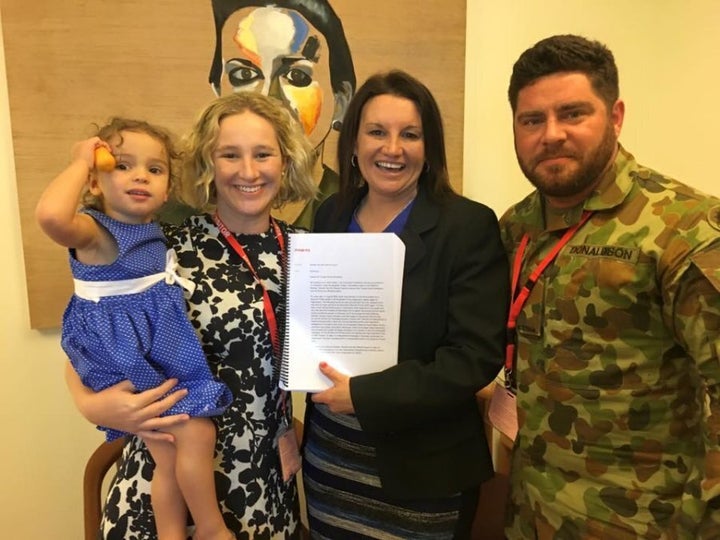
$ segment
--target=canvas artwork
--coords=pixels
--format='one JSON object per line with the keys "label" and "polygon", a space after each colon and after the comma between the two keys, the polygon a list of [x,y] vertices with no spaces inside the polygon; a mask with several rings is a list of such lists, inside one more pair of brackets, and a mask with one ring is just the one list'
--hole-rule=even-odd
{"label": "canvas artwork", "polygon": [[[334,155],[337,134],[347,105],[358,85],[373,72],[395,68],[404,69],[427,84],[438,101],[444,118],[451,182],[461,192],[464,92],[465,0],[425,0],[419,10],[417,1],[403,0],[392,2],[341,0],[196,0],[189,2],[140,0],[75,2],[0,0],[15,160],[32,328],[59,327],[63,310],[73,289],[65,251],[46,238],[34,221],[34,206],[43,188],[68,162],[71,143],[91,135],[94,123],[101,124],[114,114],[142,119],[165,126],[180,136],[189,128],[199,111],[216,96],[239,91],[263,92],[280,100],[293,114],[318,152],[314,178],[323,197],[336,190],[338,180]],[[316,204],[297,204],[282,208],[277,217],[309,227]],[[170,205],[162,219],[178,221],[191,210],[179,205]]]}

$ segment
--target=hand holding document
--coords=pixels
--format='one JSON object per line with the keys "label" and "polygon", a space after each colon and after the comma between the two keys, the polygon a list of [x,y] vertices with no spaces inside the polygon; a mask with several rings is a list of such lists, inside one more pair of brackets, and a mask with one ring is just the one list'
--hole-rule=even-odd
{"label": "hand holding document", "polygon": [[393,233],[314,233],[310,234],[290,234],[288,249],[287,300],[286,327],[280,381],[280,387],[286,390],[321,391],[331,386],[329,380],[320,373],[318,366],[321,361],[350,376],[380,371],[397,363],[398,337],[405,247],[401,240]]}

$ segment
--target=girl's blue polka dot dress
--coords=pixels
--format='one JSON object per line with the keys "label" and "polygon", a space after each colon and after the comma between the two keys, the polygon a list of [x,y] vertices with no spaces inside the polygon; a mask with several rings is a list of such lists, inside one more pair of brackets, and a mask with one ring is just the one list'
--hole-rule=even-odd
{"label": "girl's blue polka dot dress", "polygon": [[[101,297],[98,301],[85,299],[74,293],[64,313],[61,344],[85,386],[98,391],[124,380],[130,380],[138,391],[156,387],[171,376],[179,379],[176,389],[185,388],[190,392],[163,415],[186,413],[192,416],[215,416],[221,414],[233,400],[232,393],[226,385],[213,377],[197,336],[188,318],[182,287],[161,280],[142,292]],[[157,223],[139,224],[122,223],[94,210],[86,209],[89,214],[112,234],[118,243],[118,258],[110,265],[86,265],[79,262],[70,249],[70,265],[74,279],[90,282],[104,282],[135,279],[166,271],[167,248],[164,235]],[[101,427],[108,441],[117,438],[125,433]]]}

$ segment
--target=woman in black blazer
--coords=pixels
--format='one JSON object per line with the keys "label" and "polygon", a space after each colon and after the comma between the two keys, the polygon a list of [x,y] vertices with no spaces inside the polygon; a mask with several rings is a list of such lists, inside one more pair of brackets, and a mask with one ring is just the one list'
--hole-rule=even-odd
{"label": "woman in black blazer", "polygon": [[509,294],[508,267],[495,214],[488,207],[453,193],[448,180],[442,123],[437,104],[426,86],[404,72],[394,71],[373,76],[358,90],[346,113],[338,144],[341,191],[325,202],[315,215],[315,232],[396,232],[406,245],[397,365],[380,372],[350,378],[323,364],[320,368],[335,386],[310,396],[306,413],[303,472],[311,533],[324,538],[469,538],[481,483],[493,475],[492,463],[475,394],[494,379],[502,364]]}

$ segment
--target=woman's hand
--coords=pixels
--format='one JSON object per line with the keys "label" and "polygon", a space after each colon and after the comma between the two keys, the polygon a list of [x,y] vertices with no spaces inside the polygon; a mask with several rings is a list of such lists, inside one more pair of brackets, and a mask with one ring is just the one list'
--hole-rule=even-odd
{"label": "woman's hand", "polygon": [[331,412],[343,414],[352,414],[355,412],[351,397],[349,383],[350,377],[341,373],[335,369],[331,367],[324,361],[319,364],[320,371],[331,380],[333,386],[323,391],[312,395],[311,399],[315,403],[322,403],[327,405]]}
{"label": "woman's hand", "polygon": [[177,383],[177,379],[169,379],[159,386],[143,392],[136,393],[131,381],[124,381],[98,392],[86,388],[68,361],[66,369],[66,382],[77,408],[86,419],[95,424],[117,430],[135,434],[145,439],[173,442],[173,436],[162,431],[185,421],[190,417],[184,414],[161,417],[159,416],[187,395],[187,389],[182,389],[167,395]]}

